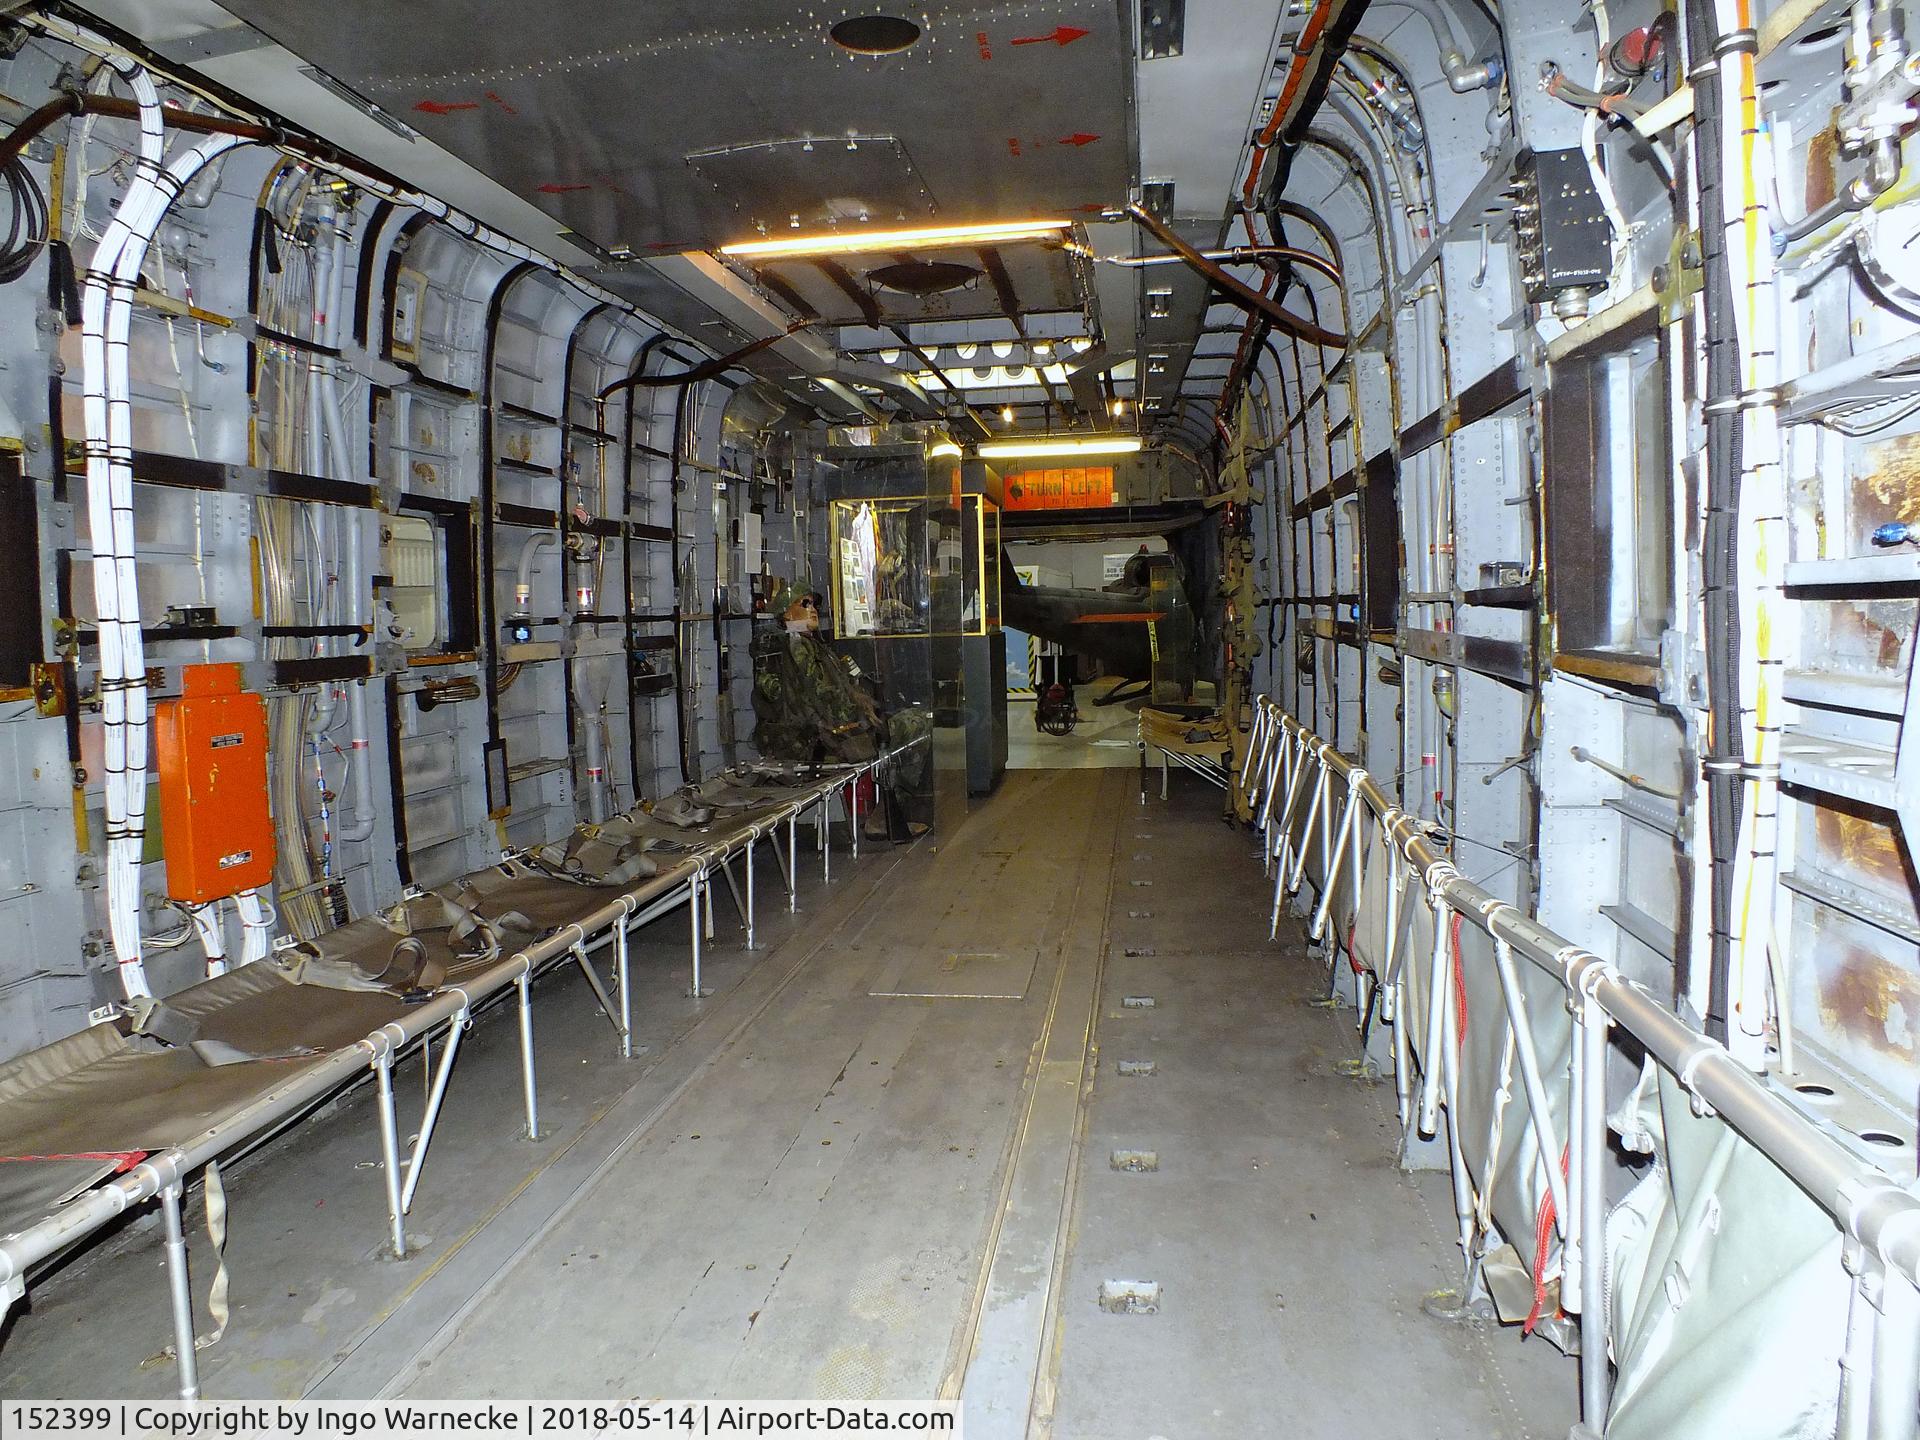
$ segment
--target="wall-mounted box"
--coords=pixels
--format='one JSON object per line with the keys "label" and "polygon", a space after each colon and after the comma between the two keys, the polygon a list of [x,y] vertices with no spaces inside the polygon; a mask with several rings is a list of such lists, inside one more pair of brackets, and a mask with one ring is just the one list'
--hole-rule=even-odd
{"label": "wall-mounted box", "polygon": [[200,904],[271,883],[276,856],[268,793],[266,707],[261,697],[242,692],[237,664],[205,664],[183,668],[180,697],[155,705],[154,724],[168,896],[182,902]]}

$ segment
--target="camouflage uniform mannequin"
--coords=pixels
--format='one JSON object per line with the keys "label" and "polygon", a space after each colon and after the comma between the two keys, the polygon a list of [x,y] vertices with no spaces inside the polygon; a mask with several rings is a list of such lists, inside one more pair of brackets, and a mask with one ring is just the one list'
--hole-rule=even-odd
{"label": "camouflage uniform mannequin", "polygon": [[[776,605],[783,601],[784,629],[756,637],[753,703],[756,716],[755,743],[764,758],[802,764],[830,761],[854,763],[874,758],[884,748],[896,748],[930,732],[930,718],[923,710],[911,709],[889,716],[852,672],[845,658],[833,651],[820,634],[817,598],[789,589],[776,596]],[[924,746],[903,757],[897,778],[912,786],[921,782],[928,759]]]}
{"label": "camouflage uniform mannequin", "polygon": [[845,762],[868,761],[876,756],[887,727],[877,705],[819,634],[817,604],[811,597],[783,591],[785,628],[756,639],[753,703],[756,716],[755,743],[764,758],[807,764],[822,759]]}

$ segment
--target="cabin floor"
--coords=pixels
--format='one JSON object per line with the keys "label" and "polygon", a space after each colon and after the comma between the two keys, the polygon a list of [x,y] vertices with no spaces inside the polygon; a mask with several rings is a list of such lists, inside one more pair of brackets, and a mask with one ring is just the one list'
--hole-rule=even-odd
{"label": "cabin floor", "polygon": [[[578,972],[553,971],[535,991],[543,1138],[522,1140],[517,1034],[509,1009],[482,1015],[467,1040],[411,1219],[413,1254],[387,1259],[377,1125],[368,1086],[226,1169],[232,1324],[200,1357],[210,1398],[747,1398],[914,1402],[963,1395],[972,1438],[1048,1433],[1079,1440],[1213,1437],[1562,1437],[1574,1416],[1574,1366],[1539,1340],[1427,1317],[1420,1300],[1459,1276],[1446,1176],[1396,1167],[1392,1087],[1348,1078],[1338,1063],[1358,1054],[1352,1014],[1313,1006],[1325,984],[1293,928],[1270,944],[1257,846],[1220,820],[1218,793],[1177,773],[1167,802],[1122,771],[1017,771],[957,829],[896,850],[835,851],[831,891],[804,844],[799,914],[789,917],[768,864],[761,870],[761,950],[746,952],[722,907],[698,1002],[688,997],[684,913],[635,936],[637,1038],[647,1052],[624,1063]],[[157,1217],[146,1215],[37,1284],[11,1324],[0,1395],[166,1397],[174,1385]],[[417,1054],[399,1072],[403,1137],[420,1116],[427,1069]],[[1102,1307],[1107,1283],[1159,1286],[1151,1314]],[[214,1261],[196,1198],[195,1283],[203,1324]]]}

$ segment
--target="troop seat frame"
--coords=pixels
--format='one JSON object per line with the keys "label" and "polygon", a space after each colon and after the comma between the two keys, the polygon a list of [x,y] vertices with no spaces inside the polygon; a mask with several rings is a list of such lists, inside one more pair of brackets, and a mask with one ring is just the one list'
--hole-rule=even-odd
{"label": "troop seat frame", "polygon": [[[599,1004],[617,1030],[622,1058],[632,1058],[629,932],[686,905],[690,916],[691,998],[701,998],[702,942],[713,938],[712,875],[719,870],[741,916],[747,949],[755,948],[754,852],[763,839],[774,846],[792,913],[798,910],[798,824],[812,812],[825,882],[831,882],[831,807],[844,793],[852,825],[851,850],[858,856],[860,833],[859,785],[868,776],[884,783],[886,771],[927,737],[919,737],[867,761],[841,765],[756,812],[752,820],[704,841],[663,871],[637,881],[621,894],[432,997],[354,1043],[342,1046],[230,1111],[190,1140],[145,1157],[131,1168],[74,1196],[37,1221],[0,1238],[0,1317],[24,1296],[33,1271],[153,1198],[162,1204],[179,1398],[190,1403],[200,1396],[187,1248],[181,1210],[185,1188],[193,1173],[307,1115],[315,1106],[373,1075],[377,1090],[389,1242],[396,1257],[407,1255],[405,1221],[447,1092],[462,1033],[485,1004],[516,990],[526,1139],[540,1139],[531,992],[534,976],[572,960],[580,965]],[[446,1029],[417,1137],[403,1167],[392,1081],[393,1061],[406,1050],[429,1047],[434,1031]],[[618,998],[609,996],[587,954],[612,942]],[[745,889],[735,882],[730,863],[737,856],[745,862]]]}

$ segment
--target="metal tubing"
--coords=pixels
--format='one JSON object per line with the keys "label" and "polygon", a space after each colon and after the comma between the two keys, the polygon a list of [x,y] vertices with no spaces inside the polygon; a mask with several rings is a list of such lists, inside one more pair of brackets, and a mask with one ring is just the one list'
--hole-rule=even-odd
{"label": "metal tubing", "polygon": [[[1920,1201],[1879,1168],[1859,1159],[1732,1058],[1721,1044],[1701,1034],[1617,970],[1459,874],[1427,842],[1421,823],[1396,806],[1371,778],[1361,785],[1362,797],[1381,820],[1383,831],[1417,874],[1454,907],[1530,963],[1591,998],[1664,1069],[1686,1080],[1689,1092],[1755,1146],[1851,1235],[1909,1285],[1920,1283]],[[1338,774],[1356,767],[1288,715],[1281,722]]]}
{"label": "metal tubing", "polygon": [[1270,913],[1269,940],[1277,940],[1278,924],[1285,901],[1287,871],[1284,860],[1274,873]]}
{"label": "metal tubing", "polygon": [[377,1105],[382,1148],[384,1177],[390,1224],[390,1237],[395,1258],[404,1258],[406,1254],[404,1215],[395,1105],[391,1076],[392,1052],[391,1048],[380,1048],[373,1060],[378,1089]]}
{"label": "metal tubing", "polygon": [[451,1020],[420,1128],[406,1168],[405,1180],[400,1195],[399,1209],[403,1216],[409,1213],[418,1184],[423,1160],[433,1135],[446,1093],[461,1038],[469,1020],[469,1012],[464,1008]]}
{"label": "metal tubing", "polygon": [[518,991],[523,1090],[527,1139],[534,1142],[539,1139],[536,1079],[534,1065],[534,1041],[530,992],[531,970],[529,966],[515,981]]}
{"label": "metal tubing", "polygon": [[833,791],[822,795],[819,804],[820,815],[819,830],[823,883],[831,883],[831,798]]}
{"label": "metal tubing", "polygon": [[[1452,1185],[1460,1245],[1471,1270],[1475,1256],[1472,1181],[1465,1157],[1458,1100],[1461,1072],[1459,1027],[1441,1010],[1439,1066],[1445,1097],[1447,1139],[1451,1155]],[[1470,1286],[1463,1294],[1464,1301],[1473,1299]],[[1448,962],[1447,969],[1451,975],[1452,965]]]}
{"label": "metal tubing", "polygon": [[745,911],[746,931],[745,948],[750,951],[756,948],[754,874],[755,852],[758,835],[750,839],[745,851]]}
{"label": "metal tubing", "polygon": [[743,927],[748,925],[746,906],[737,882],[731,869],[731,855],[722,858],[719,867],[725,881],[727,889]]}
{"label": "metal tubing", "polygon": [[[1582,1166],[1580,1180],[1580,1278],[1582,1355],[1580,1360],[1582,1420],[1597,1434],[1605,1434],[1608,1404],[1607,1325],[1605,1310],[1605,1240],[1606,1202],[1604,1161],[1607,1151],[1605,1068],[1608,1018],[1598,1002],[1588,998],[1581,1007],[1580,1034],[1583,1076],[1581,1091]],[[1915,1410],[1914,1391],[1905,1396],[1909,1427]]]}
{"label": "metal tubing", "polygon": [[1537,1143],[1548,1179],[1548,1190],[1554,1202],[1557,1226],[1564,1239],[1569,1221],[1568,1201],[1560,1165],[1560,1146],[1549,1096],[1544,1081],[1509,942],[1493,937],[1494,958],[1506,1012],[1514,1030],[1517,1057]]}
{"label": "metal tubing", "polygon": [[777,874],[783,886],[787,887],[791,894],[791,887],[787,859],[780,841],[780,820],[776,819],[768,833],[768,839],[776,857]]}
{"label": "metal tubing", "polygon": [[860,852],[860,821],[858,804],[860,783],[866,773],[864,769],[856,773],[848,788],[850,817],[851,855],[857,860]]}
{"label": "metal tubing", "polygon": [[1272,850],[1283,873],[1291,857],[1291,837],[1290,820],[1304,773],[1304,766],[1289,762],[1284,801],[1276,818],[1271,809],[1271,801],[1278,792],[1277,786],[1267,791],[1268,812],[1264,823],[1274,831]]}
{"label": "metal tubing", "polygon": [[788,816],[787,879],[790,913],[797,913],[797,833],[798,811],[797,809]]}
{"label": "metal tubing", "polygon": [[[1402,1132],[1403,1145],[1407,1139],[1413,1115],[1412,1104],[1410,1045],[1405,1024],[1392,1025],[1396,1113]],[[1403,1013],[1403,982],[1395,982],[1392,987],[1396,1013]]]}
{"label": "metal tubing", "polygon": [[632,1037],[629,934],[627,918],[623,917],[616,927],[615,942],[620,1014],[621,1050],[623,1060],[632,1058]]}
{"label": "metal tubing", "polygon": [[[1320,856],[1322,867],[1321,886],[1327,889],[1333,888],[1334,866],[1332,862],[1332,844],[1333,808],[1330,795],[1333,779],[1331,770],[1323,761],[1321,779],[1328,792],[1326,799],[1319,812],[1319,830]],[[1303,841],[1303,862],[1305,846]]]}
{"label": "metal tubing", "polygon": [[1916,1394],[1920,1392],[1920,1292],[1896,1279],[1881,1275],[1880,1313],[1875,1326],[1869,1404],[1869,1434],[1872,1440],[1913,1440],[1916,1428]]}
{"label": "metal tubing", "polygon": [[1257,822],[1264,833],[1270,836],[1273,804],[1279,789],[1275,781],[1290,774],[1287,757],[1291,737],[1276,727],[1270,729],[1259,768],[1250,784],[1249,805],[1258,817]]}
{"label": "metal tubing", "polygon": [[[623,1028],[616,1005],[591,963],[583,938],[572,947],[572,954],[604,1014],[617,1029]],[[624,1029],[621,1037],[625,1041]]]}
{"label": "metal tubing", "polygon": [[1293,731],[1282,728],[1274,744],[1276,776],[1282,783],[1278,785],[1268,783],[1263,796],[1263,824],[1271,825],[1274,819],[1273,802],[1283,792],[1289,805],[1292,800],[1299,771],[1297,737]]}
{"label": "metal tubing", "polygon": [[1267,713],[1264,702],[1256,702],[1255,713],[1242,766],[1234,781],[1235,800],[1251,805],[1256,776],[1263,768],[1267,729]]}
{"label": "metal tubing", "polygon": [[171,1303],[179,1397],[182,1403],[191,1404],[198,1402],[200,1392],[197,1365],[197,1351],[187,1249],[181,1211],[183,1183],[176,1179],[159,1191],[165,1222],[165,1252]]}
{"label": "metal tubing", "polygon": [[1851,1276],[1848,1311],[1840,1360],[1841,1378],[1833,1440],[1867,1440],[1870,1408],[1868,1390],[1872,1377],[1878,1314],[1871,1295],[1873,1280],[1864,1270],[1864,1258],[1857,1245],[1849,1243],[1843,1252],[1843,1260]]}
{"label": "metal tubing", "polygon": [[1289,833],[1288,846],[1290,852],[1297,849],[1291,874],[1286,887],[1288,895],[1297,891],[1302,884],[1314,830],[1325,805],[1332,771],[1322,759],[1318,775],[1315,777],[1313,797],[1306,815],[1299,844],[1295,847]]}
{"label": "metal tubing", "polygon": [[1432,906],[1434,918],[1434,938],[1428,990],[1429,1006],[1426,1045],[1420,1058],[1423,1078],[1419,1109],[1419,1126],[1422,1134],[1430,1135],[1436,1132],[1447,1007],[1451,1004],[1452,968],[1446,952],[1450,925],[1449,910],[1445,902],[1435,897]]}
{"label": "metal tubing", "polygon": [[707,888],[705,872],[697,870],[691,880],[692,890],[692,902],[690,908],[691,957],[691,980],[690,997],[697,999],[701,996],[702,924],[702,892]]}
{"label": "metal tubing", "polygon": [[[1400,908],[1404,879],[1399,870],[1399,856],[1397,851],[1390,851],[1385,931],[1387,948],[1383,972],[1387,985],[1392,986],[1398,978],[1397,957],[1400,945]],[[1394,1014],[1383,1013],[1383,1020],[1393,1021],[1398,1014],[1398,1000],[1396,995]]]}
{"label": "metal tubing", "polygon": [[1359,804],[1357,784],[1350,782],[1346,803],[1343,808],[1336,842],[1326,867],[1320,898],[1308,930],[1309,940],[1318,941],[1324,933],[1335,889],[1335,878],[1346,855]]}

